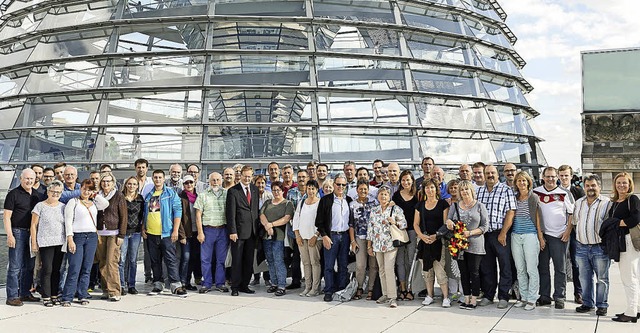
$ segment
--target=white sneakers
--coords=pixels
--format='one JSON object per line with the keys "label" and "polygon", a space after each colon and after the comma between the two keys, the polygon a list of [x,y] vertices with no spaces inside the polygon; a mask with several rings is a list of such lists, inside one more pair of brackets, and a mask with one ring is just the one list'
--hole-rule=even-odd
{"label": "white sneakers", "polygon": [[422,303],[422,305],[428,306],[428,305],[432,304],[434,300],[433,299],[433,298],[427,295]]}
{"label": "white sneakers", "polygon": [[444,298],[443,299],[442,306],[443,308],[447,308],[451,307],[451,302],[450,298],[446,297]]}

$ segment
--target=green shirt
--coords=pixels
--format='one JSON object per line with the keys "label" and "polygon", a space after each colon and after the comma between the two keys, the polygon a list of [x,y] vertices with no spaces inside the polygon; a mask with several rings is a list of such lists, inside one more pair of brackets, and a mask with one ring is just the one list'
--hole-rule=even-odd
{"label": "green shirt", "polygon": [[227,190],[222,188],[215,192],[210,187],[202,193],[199,193],[197,198],[194,204],[194,208],[202,212],[202,226],[212,226],[216,227],[226,225],[225,209],[227,193]]}

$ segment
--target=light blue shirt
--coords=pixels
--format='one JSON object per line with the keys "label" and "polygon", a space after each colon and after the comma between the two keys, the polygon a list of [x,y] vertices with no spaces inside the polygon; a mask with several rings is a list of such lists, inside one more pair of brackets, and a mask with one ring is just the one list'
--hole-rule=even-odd
{"label": "light blue shirt", "polygon": [[334,195],[334,200],[332,208],[332,215],[331,232],[343,232],[349,229],[348,221],[349,223],[349,212],[350,208],[348,203],[345,197],[340,199]]}

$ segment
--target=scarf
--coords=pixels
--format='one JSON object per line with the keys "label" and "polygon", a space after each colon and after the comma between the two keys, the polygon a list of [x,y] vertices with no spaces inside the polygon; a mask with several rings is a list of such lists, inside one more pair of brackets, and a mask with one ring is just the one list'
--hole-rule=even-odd
{"label": "scarf", "polygon": [[105,195],[105,193],[101,190],[100,189],[99,194],[105,198],[105,199],[109,200],[115,195],[116,191],[115,186],[109,193]]}
{"label": "scarf", "polygon": [[194,204],[196,200],[197,196],[196,192],[192,193],[188,191],[184,191],[184,193],[186,193],[188,201],[192,204]]}

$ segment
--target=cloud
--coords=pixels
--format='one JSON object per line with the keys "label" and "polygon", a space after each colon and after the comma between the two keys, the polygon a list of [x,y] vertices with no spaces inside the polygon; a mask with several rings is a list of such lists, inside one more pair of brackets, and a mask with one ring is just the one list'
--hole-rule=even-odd
{"label": "cloud", "polygon": [[580,155],[582,143],[581,112],[582,107],[581,76],[581,52],[591,50],[636,47],[640,44],[640,21],[637,17],[640,7],[640,0],[619,0],[613,1],[591,0],[503,0],[499,2],[508,15],[506,23],[518,38],[515,48],[528,63],[522,72],[526,79],[533,85],[534,89],[527,97],[532,106],[542,114],[535,119],[534,132],[545,140],[541,146],[549,164],[556,166],[566,163],[576,167],[581,165]]}

